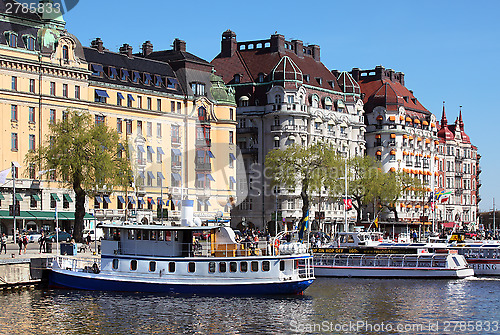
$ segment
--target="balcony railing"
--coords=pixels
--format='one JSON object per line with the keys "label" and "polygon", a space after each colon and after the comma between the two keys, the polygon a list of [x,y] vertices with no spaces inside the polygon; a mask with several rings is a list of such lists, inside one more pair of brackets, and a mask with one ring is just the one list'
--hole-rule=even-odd
{"label": "balcony railing", "polygon": [[271,127],[271,131],[282,131],[293,132],[291,131],[303,132],[307,131],[307,126],[303,125],[272,125]]}
{"label": "balcony railing", "polygon": [[243,148],[245,149],[241,149],[241,154],[246,154],[257,155],[258,153],[258,148]]}
{"label": "balcony railing", "polygon": [[211,163],[199,163],[197,161],[195,166],[196,170],[200,170],[211,171]]}
{"label": "balcony railing", "polygon": [[174,144],[179,144],[179,145],[181,144],[181,140],[179,136],[175,136],[177,137],[171,137],[171,143]]}
{"label": "balcony railing", "polygon": [[198,139],[197,137],[196,142],[196,146],[205,146],[210,147],[211,145],[211,139]]}
{"label": "balcony railing", "polygon": [[254,134],[258,133],[258,128],[256,127],[241,127],[236,129],[237,134],[256,133]]}
{"label": "balcony railing", "polygon": [[182,163],[179,161],[172,161],[171,166],[171,168],[176,169],[180,169],[182,167]]}

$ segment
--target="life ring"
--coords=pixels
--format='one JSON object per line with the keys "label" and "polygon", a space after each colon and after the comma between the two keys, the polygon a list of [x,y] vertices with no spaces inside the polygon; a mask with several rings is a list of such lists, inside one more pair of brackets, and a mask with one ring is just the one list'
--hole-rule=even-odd
{"label": "life ring", "polygon": [[274,242],[275,254],[278,255],[279,253],[280,240],[276,238]]}
{"label": "life ring", "polygon": [[98,266],[95,262],[92,266],[92,269],[93,273],[98,274],[100,273],[100,271]]}

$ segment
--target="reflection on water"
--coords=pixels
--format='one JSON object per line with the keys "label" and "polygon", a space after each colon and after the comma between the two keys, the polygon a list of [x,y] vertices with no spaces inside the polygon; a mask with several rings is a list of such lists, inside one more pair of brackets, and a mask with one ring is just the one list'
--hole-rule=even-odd
{"label": "reflection on water", "polygon": [[[393,326],[410,323],[419,324],[439,323],[440,334],[446,333],[443,328],[447,321],[496,321],[500,318],[497,309],[500,301],[497,292],[500,285],[500,280],[385,280],[363,279],[337,279],[319,278],[306,292],[303,296],[254,298],[208,297],[194,297],[146,294],[48,290],[35,290],[3,293],[0,302],[0,334],[171,334],[175,333],[200,334],[210,333],[229,334],[280,333],[307,332],[315,326],[355,324],[361,322],[374,325],[383,323]],[[354,332],[352,328],[344,333],[383,333],[361,329]],[[485,334],[489,332],[473,330],[466,333]],[[315,333],[332,328],[315,328]],[[398,333],[395,329],[384,333]],[[419,333],[432,333],[427,330]]]}

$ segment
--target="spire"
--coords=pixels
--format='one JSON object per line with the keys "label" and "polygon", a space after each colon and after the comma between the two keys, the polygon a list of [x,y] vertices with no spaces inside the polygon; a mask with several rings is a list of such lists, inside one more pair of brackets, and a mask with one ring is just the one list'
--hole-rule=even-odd
{"label": "spire", "polygon": [[464,125],[462,117],[462,112],[461,110],[462,106],[460,106],[459,117],[458,123],[460,127],[461,130],[464,131]]}
{"label": "spire", "polygon": [[447,121],[445,111],[445,101],[443,101],[443,109],[441,121],[441,127],[443,127],[443,128],[447,126]]}

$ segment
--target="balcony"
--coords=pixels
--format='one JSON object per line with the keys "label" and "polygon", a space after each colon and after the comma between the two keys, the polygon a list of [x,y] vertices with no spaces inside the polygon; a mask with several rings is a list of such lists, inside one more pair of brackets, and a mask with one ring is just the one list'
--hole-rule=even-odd
{"label": "balcony", "polygon": [[258,148],[242,148],[241,150],[241,154],[243,155],[248,154],[253,155],[257,155],[258,153]]}
{"label": "balcony", "polygon": [[195,168],[196,170],[211,171],[211,163],[200,163],[196,162]]}
{"label": "balcony", "polygon": [[454,194],[457,196],[459,196],[463,194],[463,190],[461,189],[456,189]]}
{"label": "balcony", "polygon": [[197,137],[195,144],[196,146],[209,147],[211,146],[211,139],[198,139]]}
{"label": "balcony", "polygon": [[181,169],[182,165],[183,164],[179,161],[172,161],[171,166],[172,169],[177,169],[175,170]]}
{"label": "balcony", "polygon": [[306,132],[307,130],[307,126],[303,125],[272,125],[271,127],[271,131],[276,131],[295,132]]}
{"label": "balcony", "polygon": [[463,161],[463,157],[456,156],[455,159],[456,162],[462,162]]}
{"label": "balcony", "polygon": [[256,127],[243,127],[241,128],[237,128],[236,130],[237,134],[246,134],[248,133],[253,134],[257,134],[258,132],[258,128]]}
{"label": "balcony", "polygon": [[181,145],[181,140],[180,136],[174,136],[176,137],[171,137],[171,144],[174,145]]}

